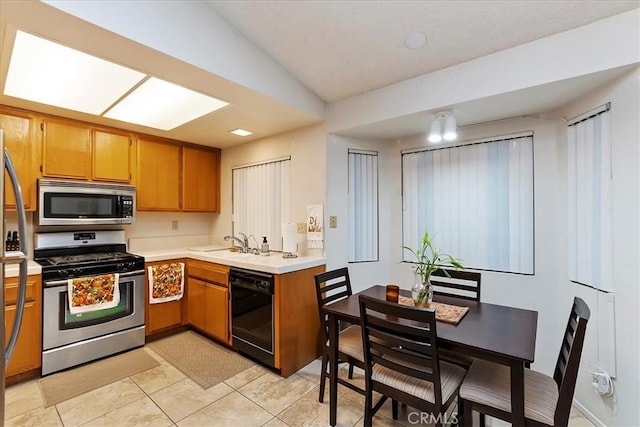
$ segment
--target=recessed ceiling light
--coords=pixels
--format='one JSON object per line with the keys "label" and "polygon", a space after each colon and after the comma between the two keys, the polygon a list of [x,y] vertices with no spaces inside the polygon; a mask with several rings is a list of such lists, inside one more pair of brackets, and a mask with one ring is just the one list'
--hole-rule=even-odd
{"label": "recessed ceiling light", "polygon": [[405,39],[405,46],[411,49],[417,49],[423,47],[426,42],[426,34],[422,32],[418,31],[410,31],[407,35]]}
{"label": "recessed ceiling light", "polygon": [[253,134],[253,132],[239,128],[229,132],[231,133],[240,136],[247,136]]}
{"label": "recessed ceiling light", "polygon": [[36,36],[18,30],[16,36],[8,71],[4,92],[5,95],[76,111],[99,115],[144,78],[145,74],[101,59]]}
{"label": "recessed ceiling light", "polygon": [[181,86],[152,77],[138,87],[104,114],[105,117],[142,125],[167,131],[228,105],[227,102],[187,89]]}

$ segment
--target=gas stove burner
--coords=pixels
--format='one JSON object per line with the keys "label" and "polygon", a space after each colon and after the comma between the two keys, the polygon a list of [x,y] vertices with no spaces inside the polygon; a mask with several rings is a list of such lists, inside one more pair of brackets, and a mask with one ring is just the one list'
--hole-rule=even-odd
{"label": "gas stove burner", "polygon": [[106,231],[40,233],[36,234],[36,243],[34,251],[34,260],[42,266],[42,277],[45,288],[50,282],[86,276],[114,273],[124,274],[144,270],[144,257],[126,252],[125,236],[123,230],[104,230]]}
{"label": "gas stove burner", "polygon": [[55,256],[40,260],[40,263],[45,263],[52,266],[58,266],[82,264],[92,262],[126,260],[131,259],[135,256],[125,252],[114,252],[112,253],[96,253],[60,256]]}

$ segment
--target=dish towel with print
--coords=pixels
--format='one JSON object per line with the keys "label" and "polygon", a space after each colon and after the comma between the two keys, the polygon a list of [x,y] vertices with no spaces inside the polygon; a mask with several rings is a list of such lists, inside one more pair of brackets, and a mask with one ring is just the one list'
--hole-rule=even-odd
{"label": "dish towel with print", "polygon": [[323,230],[324,226],[323,215],[323,205],[311,205],[307,207],[307,248],[314,248],[323,249]]}
{"label": "dish towel with print", "polygon": [[148,266],[149,296],[149,304],[155,304],[178,300],[182,299],[184,292],[184,263],[180,262],[178,263],[172,263],[153,266]]}
{"label": "dish towel with print", "polygon": [[116,307],[120,301],[119,276],[117,273],[76,278],[68,280],[68,296],[69,312],[72,314],[79,314],[87,312],[101,310]]}

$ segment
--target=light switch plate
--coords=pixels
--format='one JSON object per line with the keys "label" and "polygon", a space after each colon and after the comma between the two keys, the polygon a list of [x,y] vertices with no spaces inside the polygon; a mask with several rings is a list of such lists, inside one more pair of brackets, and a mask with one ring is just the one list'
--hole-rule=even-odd
{"label": "light switch plate", "polygon": [[305,234],[306,230],[306,224],[304,223],[297,223],[297,229],[296,233],[299,234]]}
{"label": "light switch plate", "polygon": [[337,216],[330,216],[329,219],[329,227],[332,228],[337,228]]}

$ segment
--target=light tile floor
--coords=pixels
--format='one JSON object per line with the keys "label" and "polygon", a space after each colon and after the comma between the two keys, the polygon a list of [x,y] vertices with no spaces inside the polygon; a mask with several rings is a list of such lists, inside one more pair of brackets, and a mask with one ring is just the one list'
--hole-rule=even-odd
{"label": "light tile floor", "polygon": [[[205,390],[185,376],[150,349],[144,349],[160,362],[159,366],[50,407],[45,408],[37,379],[6,388],[5,426],[81,426],[86,427],[121,426],[179,427],[202,426],[265,426],[270,427],[329,426],[328,383],[323,405],[318,402],[320,361],[316,360],[293,375],[285,379],[260,366],[256,365],[224,382]],[[338,426],[363,426],[363,396],[345,387],[339,386]],[[398,422],[391,419],[391,404],[387,401],[374,418],[374,427],[419,425],[410,407],[401,411]],[[568,425],[574,427],[592,427],[591,423],[575,409]],[[502,421],[489,419],[487,425],[502,426]],[[362,385],[362,373],[357,371],[355,381]],[[341,369],[340,375],[346,377],[346,369]]]}

